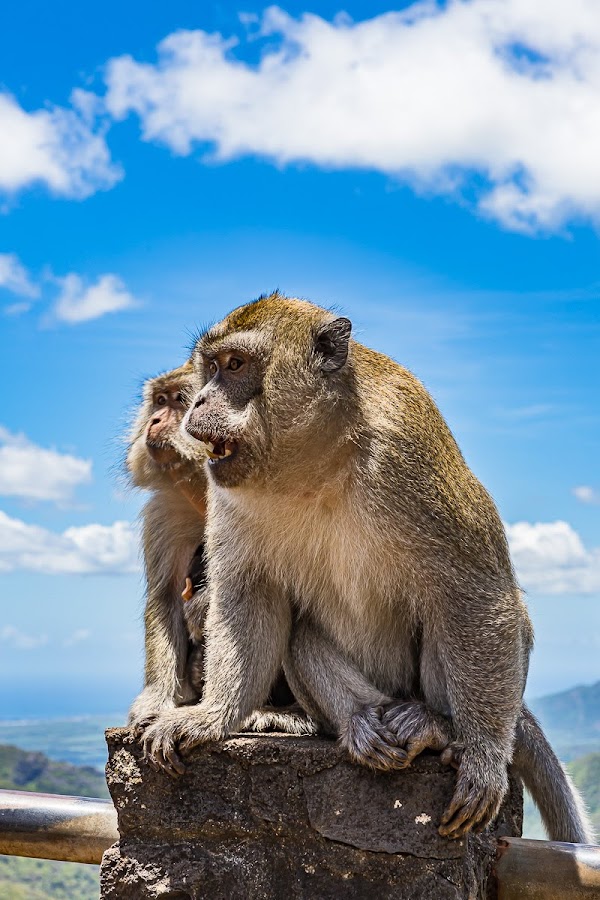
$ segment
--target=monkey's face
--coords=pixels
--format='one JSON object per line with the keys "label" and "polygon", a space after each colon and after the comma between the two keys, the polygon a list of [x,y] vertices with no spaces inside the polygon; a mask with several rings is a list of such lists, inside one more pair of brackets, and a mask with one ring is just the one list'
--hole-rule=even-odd
{"label": "monkey's face", "polygon": [[200,339],[191,358],[204,383],[185,416],[182,428],[206,448],[210,476],[223,487],[235,487],[245,482],[273,479],[281,469],[297,466],[300,459],[305,464],[325,447],[329,430],[326,411],[339,401],[337,374],[346,365],[351,325],[348,319],[334,319],[331,314],[311,304],[287,299],[277,295],[237,309]]}
{"label": "monkey's face", "polygon": [[145,440],[147,452],[154,463],[163,468],[174,466],[181,461],[181,457],[173,442],[177,437],[180,424],[185,412],[184,398],[180,384],[166,386],[163,390],[154,393],[152,400],[152,408],[145,431]]}
{"label": "monkey's face", "polygon": [[145,386],[145,398],[139,413],[134,437],[128,453],[127,464],[135,482],[139,487],[159,488],[163,476],[180,467],[193,457],[193,446],[181,434],[180,425],[186,410],[199,385],[197,377],[193,375],[186,378],[180,377],[173,379],[163,376],[150,380]]}

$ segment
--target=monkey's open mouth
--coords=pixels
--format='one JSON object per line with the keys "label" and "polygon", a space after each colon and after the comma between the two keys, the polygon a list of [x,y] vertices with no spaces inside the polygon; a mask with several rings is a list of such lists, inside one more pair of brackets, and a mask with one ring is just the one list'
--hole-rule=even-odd
{"label": "monkey's open mouth", "polygon": [[215,437],[211,438],[204,436],[201,440],[211,463],[223,460],[232,457],[237,450],[237,442],[229,439],[223,439]]}

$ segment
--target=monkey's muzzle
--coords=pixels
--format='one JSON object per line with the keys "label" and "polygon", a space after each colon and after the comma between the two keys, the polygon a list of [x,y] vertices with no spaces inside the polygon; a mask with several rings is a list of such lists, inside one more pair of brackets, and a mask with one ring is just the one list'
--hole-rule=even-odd
{"label": "monkey's muzzle", "polygon": [[157,442],[147,441],[146,446],[148,453],[153,461],[160,466],[172,466],[180,461],[180,457],[176,450],[169,444],[162,442]]}

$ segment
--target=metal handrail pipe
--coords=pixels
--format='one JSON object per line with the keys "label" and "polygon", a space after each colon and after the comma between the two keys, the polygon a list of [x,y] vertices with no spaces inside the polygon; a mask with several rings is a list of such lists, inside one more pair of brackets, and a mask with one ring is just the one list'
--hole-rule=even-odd
{"label": "metal handrail pipe", "polygon": [[119,839],[116,810],[110,800],[9,790],[0,790],[0,854],[94,864],[99,864],[104,851]]}
{"label": "metal handrail pipe", "polygon": [[505,837],[499,840],[498,857],[496,865],[498,900],[588,900],[600,898],[600,846]]}

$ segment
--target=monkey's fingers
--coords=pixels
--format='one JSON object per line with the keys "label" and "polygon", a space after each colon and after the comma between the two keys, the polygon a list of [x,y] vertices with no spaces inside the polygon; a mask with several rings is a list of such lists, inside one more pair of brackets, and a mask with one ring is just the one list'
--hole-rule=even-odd
{"label": "monkey's fingers", "polygon": [[383,771],[405,768],[407,755],[404,749],[397,746],[393,734],[384,728],[375,709],[368,707],[352,715],[345,730],[340,736],[340,743],[347,751],[353,762],[366,767]]}
{"label": "monkey's fingers", "polygon": [[449,745],[442,751],[440,759],[443,765],[450,765],[457,771],[460,767],[465,746],[454,743]]}
{"label": "monkey's fingers", "polygon": [[472,784],[463,781],[459,778],[456,791],[449,806],[442,817],[439,833],[444,836],[454,839],[460,838],[477,826],[477,830],[481,830],[497,815],[504,794],[493,785],[486,785],[479,788]]}
{"label": "monkey's fingers", "polygon": [[185,772],[185,765],[175,748],[175,734],[172,726],[162,723],[158,721],[147,729],[143,737],[143,757],[153,768],[163,770],[172,777],[177,777]]}
{"label": "monkey's fingers", "polygon": [[161,767],[170,775],[175,778],[185,773],[187,767],[183,760],[174,748],[173,748],[163,750],[159,755]]}
{"label": "monkey's fingers", "polygon": [[361,757],[352,757],[354,761],[366,767],[385,772],[392,770],[404,769],[408,764],[406,752],[400,748],[392,747],[382,742],[379,744],[373,742],[365,751]]}

